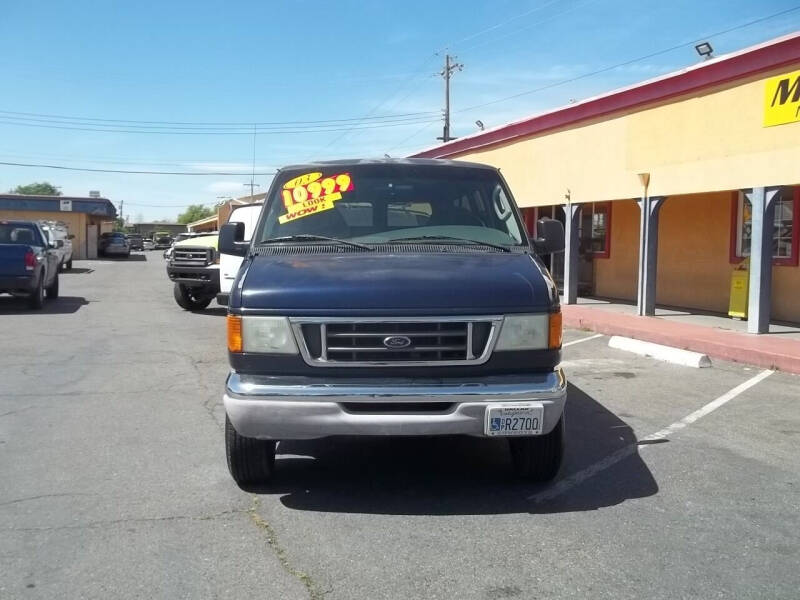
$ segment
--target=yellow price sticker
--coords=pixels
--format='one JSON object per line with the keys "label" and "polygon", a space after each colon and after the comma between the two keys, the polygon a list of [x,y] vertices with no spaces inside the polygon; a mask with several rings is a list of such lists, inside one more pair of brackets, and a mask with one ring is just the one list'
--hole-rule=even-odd
{"label": "yellow price sticker", "polygon": [[300,218],[318,213],[333,208],[333,203],[342,198],[342,193],[350,191],[354,188],[350,174],[344,173],[322,178],[322,173],[314,172],[295,177],[284,184],[282,191],[282,197],[287,213],[279,217],[279,223],[283,224]]}

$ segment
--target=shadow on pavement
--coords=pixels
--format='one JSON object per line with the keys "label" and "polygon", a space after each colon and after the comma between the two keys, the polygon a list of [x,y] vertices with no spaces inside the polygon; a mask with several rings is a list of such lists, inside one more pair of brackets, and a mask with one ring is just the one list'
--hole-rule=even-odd
{"label": "shadow on pavement", "polygon": [[95,260],[102,262],[143,262],[148,260],[146,255],[142,254],[135,254],[131,253],[129,257],[111,255],[107,256],[98,256]]}
{"label": "shadow on pavement", "polygon": [[216,301],[212,301],[213,303],[212,305],[205,309],[197,311],[192,311],[196,314],[221,317],[226,317],[228,311],[226,306],[222,306],[216,305]]}
{"label": "shadow on pavement", "polygon": [[552,484],[530,484],[514,479],[506,440],[465,437],[363,438],[331,438],[319,440],[281,442],[278,446],[275,480],[268,488],[247,490],[252,492],[281,495],[281,501],[286,507],[299,510],[353,513],[420,515],[547,513],[594,510],[621,503],[628,499],[651,496],[658,492],[658,485],[637,452],[550,500],[538,503],[529,498],[619,450],[637,443],[632,430],[621,420],[577,387],[569,384],[567,408],[567,450],[560,474]]}
{"label": "shadow on pavement", "polygon": [[93,273],[95,269],[88,268],[84,268],[74,267],[71,269],[62,271],[61,274],[65,275],[76,274],[86,274]]}
{"label": "shadow on pavement", "polygon": [[45,299],[44,305],[41,310],[35,310],[28,307],[27,299],[7,296],[2,296],[0,299],[0,315],[21,314],[39,315],[54,314],[71,314],[77,312],[81,307],[90,304],[84,297],[67,296],[60,296],[55,300]]}

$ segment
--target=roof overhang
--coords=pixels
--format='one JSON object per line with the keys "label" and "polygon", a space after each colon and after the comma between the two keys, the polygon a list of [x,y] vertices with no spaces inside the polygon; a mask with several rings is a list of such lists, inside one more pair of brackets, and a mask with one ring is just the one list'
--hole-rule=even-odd
{"label": "roof overhang", "polygon": [[501,126],[468,136],[415,153],[411,157],[430,158],[446,158],[536,135],[612,114],[631,110],[722,85],[757,74],[800,62],[800,32],[798,32],[712,59],[659,77]]}

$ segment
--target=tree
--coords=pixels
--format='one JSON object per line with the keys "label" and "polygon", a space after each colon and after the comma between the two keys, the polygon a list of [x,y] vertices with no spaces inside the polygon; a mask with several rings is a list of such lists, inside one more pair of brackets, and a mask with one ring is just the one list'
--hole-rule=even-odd
{"label": "tree", "polygon": [[60,196],[61,194],[60,190],[55,186],[47,182],[37,182],[25,185],[19,185],[9,193],[33,195],[43,195]]}
{"label": "tree", "polygon": [[177,219],[177,223],[184,224],[215,215],[215,211],[212,209],[199,204],[187,206],[186,211],[180,214]]}

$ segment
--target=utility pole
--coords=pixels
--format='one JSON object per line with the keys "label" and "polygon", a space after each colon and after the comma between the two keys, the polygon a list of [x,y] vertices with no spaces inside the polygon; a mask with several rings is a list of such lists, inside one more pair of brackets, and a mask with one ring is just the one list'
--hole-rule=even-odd
{"label": "utility pole", "polygon": [[254,187],[260,187],[260,184],[254,183],[253,179],[251,177],[251,181],[252,182],[243,184],[245,186],[249,186],[250,188],[250,192],[251,201],[254,194]]}
{"label": "utility pole", "polygon": [[436,138],[446,143],[456,138],[450,136],[450,79],[454,71],[463,69],[463,64],[453,62],[456,57],[445,54],[445,66],[439,75],[443,77],[445,82],[445,99],[444,118],[443,135]]}
{"label": "utility pole", "polygon": [[123,214],[124,200],[121,200],[120,203],[120,219],[122,223],[122,224],[124,228],[124,218]]}
{"label": "utility pole", "polygon": [[257,124],[253,123],[253,142],[252,165],[251,180],[249,184],[250,188],[250,201],[253,202],[254,191],[254,187],[260,187],[260,184],[255,184],[254,181],[255,174],[256,150]]}

